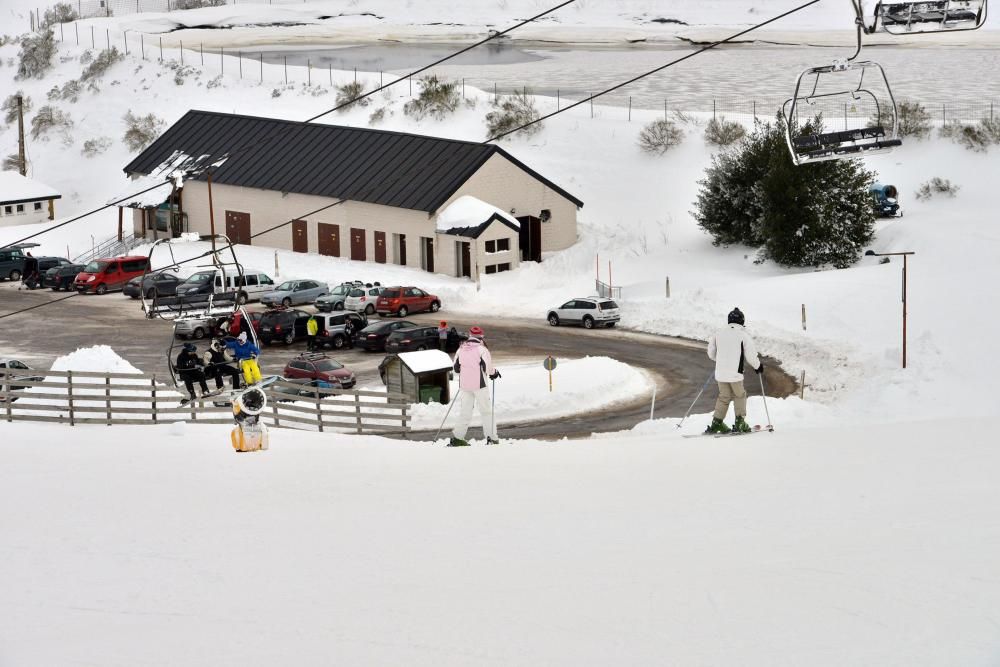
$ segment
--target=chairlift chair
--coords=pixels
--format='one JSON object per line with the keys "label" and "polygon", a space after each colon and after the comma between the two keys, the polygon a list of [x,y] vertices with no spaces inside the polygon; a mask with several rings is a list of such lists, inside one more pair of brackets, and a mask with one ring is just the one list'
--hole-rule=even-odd
{"label": "chairlift chair", "polygon": [[[787,144],[795,165],[888,152],[902,143],[898,136],[898,119],[895,101],[883,68],[877,63],[869,61],[837,61],[831,65],[810,68],[802,72],[797,80],[794,96],[783,105]],[[847,99],[855,108],[858,102],[870,102],[874,111],[875,123],[861,128],[846,128],[842,131],[832,131],[815,134],[804,134],[800,116],[803,105],[811,106],[820,102],[829,103]],[[841,80],[852,73],[858,73],[856,85],[847,86],[839,85],[833,90],[820,89],[821,78]],[[887,105],[865,84],[865,74],[874,72],[876,81],[883,85],[887,96]]]}
{"label": "chairlift chair", "polygon": [[923,0],[899,2],[876,2],[871,22],[865,29],[867,33],[884,32],[894,35],[901,35],[976,30],[984,25],[987,17],[987,0]]}

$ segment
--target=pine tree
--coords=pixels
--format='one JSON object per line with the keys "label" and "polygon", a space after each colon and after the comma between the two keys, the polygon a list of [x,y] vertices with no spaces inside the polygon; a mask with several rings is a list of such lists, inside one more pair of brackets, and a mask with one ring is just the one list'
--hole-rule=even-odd
{"label": "pine tree", "polygon": [[[841,269],[858,260],[864,247],[873,237],[874,215],[869,188],[875,177],[859,160],[839,160],[794,166],[788,154],[783,122],[780,115],[775,123],[757,123],[753,131],[734,149],[715,156],[702,181],[694,215],[699,225],[711,234],[716,245],[742,244],[762,249],[762,257],[787,266],[816,266],[829,264]],[[805,134],[822,132],[822,119],[818,117],[801,128]]]}

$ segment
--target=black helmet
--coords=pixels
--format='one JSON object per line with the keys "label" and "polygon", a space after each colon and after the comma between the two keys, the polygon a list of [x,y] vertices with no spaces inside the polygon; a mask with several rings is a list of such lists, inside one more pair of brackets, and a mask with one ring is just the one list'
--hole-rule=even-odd
{"label": "black helmet", "polygon": [[189,343],[184,343],[183,348],[185,351],[190,352],[195,352],[197,349],[196,345],[192,343],[188,342]]}
{"label": "black helmet", "polygon": [[737,307],[730,312],[728,316],[728,323],[736,323],[742,326],[745,324],[745,320],[744,315],[741,310]]}

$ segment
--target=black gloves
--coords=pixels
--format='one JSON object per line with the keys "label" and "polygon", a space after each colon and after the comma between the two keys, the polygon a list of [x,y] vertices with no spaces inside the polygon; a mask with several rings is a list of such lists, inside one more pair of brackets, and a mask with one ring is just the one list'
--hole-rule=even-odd
{"label": "black gloves", "polygon": [[764,369],[764,366],[762,362],[761,362],[759,366],[756,370],[756,372],[758,375],[763,373]]}
{"label": "black gloves", "polygon": [[491,380],[495,380],[501,378],[501,375],[499,371],[495,369],[493,374],[489,376]]}

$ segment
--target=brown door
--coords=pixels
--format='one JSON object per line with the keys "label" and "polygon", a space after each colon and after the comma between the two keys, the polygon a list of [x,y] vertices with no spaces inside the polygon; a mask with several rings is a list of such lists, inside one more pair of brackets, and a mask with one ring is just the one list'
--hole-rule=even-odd
{"label": "brown door", "polygon": [[434,249],[433,238],[427,237],[421,237],[421,240],[423,252],[424,267],[426,271],[434,273]]}
{"label": "brown door", "polygon": [[351,228],[351,260],[364,261],[366,260],[366,243],[365,230],[363,229]]}
{"label": "brown door", "polygon": [[399,265],[406,265],[406,238],[405,234],[399,234]]}
{"label": "brown door", "polygon": [[386,263],[386,233],[382,231],[375,231],[374,234],[375,249],[374,247],[375,261],[377,263]]}
{"label": "brown door", "polygon": [[460,275],[466,277],[471,277],[471,260],[470,243],[466,242],[459,242],[461,246],[461,258]]}
{"label": "brown door", "polygon": [[319,254],[324,255],[337,257],[341,257],[340,248],[339,225],[324,223],[317,223],[318,235],[318,246]]}
{"label": "brown door", "polygon": [[520,227],[519,241],[522,261],[528,261],[541,262],[541,221],[538,217],[532,216],[517,217]]}
{"label": "brown door", "polygon": [[294,252],[308,253],[308,229],[306,220],[297,220],[292,222],[292,248]]}
{"label": "brown door", "polygon": [[231,211],[225,211],[226,227],[226,234],[232,243],[251,245],[251,231],[250,214],[246,213]]}

